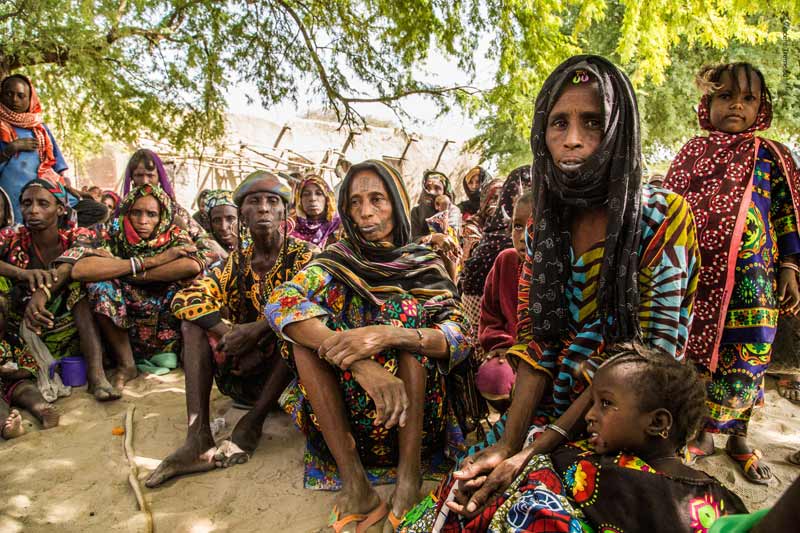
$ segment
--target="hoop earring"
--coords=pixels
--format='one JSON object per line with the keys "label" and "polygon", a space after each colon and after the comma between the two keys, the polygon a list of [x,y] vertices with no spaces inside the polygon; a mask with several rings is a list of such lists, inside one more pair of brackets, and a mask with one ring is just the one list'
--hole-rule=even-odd
{"label": "hoop earring", "polygon": [[659,436],[663,439],[667,439],[669,435],[669,428],[664,428],[659,434]]}

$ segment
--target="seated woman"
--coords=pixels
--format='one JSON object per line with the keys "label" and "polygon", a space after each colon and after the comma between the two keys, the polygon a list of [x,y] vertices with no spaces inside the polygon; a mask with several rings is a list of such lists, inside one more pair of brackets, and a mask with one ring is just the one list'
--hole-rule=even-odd
{"label": "seated woman", "polygon": [[[120,397],[107,380],[102,366],[103,356],[96,323],[93,319],[86,295],[71,277],[72,263],[61,263],[62,257],[88,231],[75,227],[64,186],[38,177],[24,186],[19,199],[24,224],[0,229],[0,279],[11,280],[2,290],[7,291],[11,306],[8,316],[7,339],[14,348],[27,350],[36,349],[45,360],[83,355],[87,363],[89,390],[100,401],[114,400]],[[40,389],[47,401],[52,401],[68,392],[40,374]],[[23,339],[19,329],[24,323],[31,334],[40,337],[35,347]]]}
{"label": "seated woman", "polygon": [[[63,183],[62,175],[68,167],[56,141],[49,129],[42,121],[42,105],[29,78],[19,74],[14,74],[3,79],[0,83],[0,185],[8,194],[13,201],[14,218],[19,221],[23,218],[20,207],[16,202],[20,196],[23,186],[40,176],[55,183]],[[77,201],[77,197],[70,199],[70,204],[74,206]]]}
{"label": "seated woman", "polygon": [[418,499],[423,469],[421,462],[444,448],[446,437],[446,408],[442,377],[469,356],[468,327],[460,310],[455,287],[438,256],[431,249],[411,242],[407,192],[398,172],[383,162],[371,160],[352,166],[342,183],[339,206],[345,236],[329,247],[293,279],[274,290],[264,311],[274,330],[293,345],[290,363],[299,376],[301,396],[293,399],[297,422],[307,436],[306,486],[329,489],[343,487],[334,512],[336,531],[354,521],[360,522],[359,531],[383,519],[388,510],[369,482],[389,481],[385,468],[397,466],[397,484],[392,496],[390,520],[397,521]]}
{"label": "seated woman", "polygon": [[[678,452],[697,431],[703,417],[705,396],[703,387],[692,367],[681,363],[663,352],[627,345],[606,350],[612,356],[597,370],[591,389],[592,403],[585,417],[590,439],[561,446],[549,455],[530,455],[515,476],[513,483],[504,491],[492,480],[487,480],[468,503],[456,493],[450,501],[427,499],[427,522],[418,521],[414,526],[400,529],[405,533],[509,531],[520,532],[576,532],[591,531],[616,532],[691,533],[706,531],[723,515],[748,512],[740,499],[711,476],[683,465]],[[443,527],[433,527],[436,507],[446,507],[469,517],[459,524],[451,520]],[[481,509],[492,494],[501,494]]]}
{"label": "seated woman", "polygon": [[307,174],[296,188],[294,202],[296,212],[294,216],[294,227],[291,233],[293,237],[309,242],[322,249],[336,240],[336,232],[341,224],[339,215],[336,211],[336,204],[334,192],[321,176],[314,174]]}
{"label": "seated woman", "polygon": [[177,201],[171,183],[161,160],[155,152],[145,149],[139,149],[131,157],[126,168],[123,189],[123,196],[127,196],[132,187],[138,187],[145,184],[159,185],[172,202],[173,221],[175,225],[187,232],[197,249],[197,256],[202,259],[204,268],[228,256],[223,249]]}
{"label": "seated woman", "polygon": [[[172,202],[157,184],[135,187],[123,200],[118,217],[109,226],[99,226],[87,240],[81,239],[80,245],[87,248],[100,249],[103,254],[77,247],[72,277],[86,285],[93,312],[107,342],[116,352],[119,364],[115,385],[120,391],[126,382],[137,376],[136,359],[145,364],[156,354],[180,352],[179,322],[171,315],[169,305],[176,291],[202,271],[203,264],[188,234],[173,223]],[[171,366],[156,361],[156,367]],[[161,357],[166,360],[177,357]]]}
{"label": "seated woman", "polygon": [[518,321],[516,343],[506,354],[518,364],[514,396],[506,418],[495,425],[487,441],[476,447],[454,475],[460,481],[462,494],[472,494],[485,479],[501,479],[507,487],[532,453],[548,453],[567,438],[583,434],[582,420],[591,402],[590,385],[596,369],[607,357],[605,345],[637,338],[681,360],[685,350],[697,282],[699,253],[693,218],[685,200],[678,195],[641,185],[641,158],[637,106],[630,81],[617,67],[599,56],[576,56],[564,62],[549,76],[537,98],[531,142],[534,155],[533,182],[534,214],[527,230],[527,249],[518,291]]}
{"label": "seated woman", "polygon": [[478,339],[483,357],[483,361],[476,374],[476,385],[480,393],[497,410],[502,413],[507,409],[515,378],[514,370],[507,361],[506,352],[513,345],[517,327],[517,298],[518,284],[522,263],[526,255],[525,240],[525,231],[526,225],[532,214],[533,195],[529,192],[517,199],[512,213],[511,230],[512,248],[500,252],[486,280],[484,293],[481,302],[480,318],[478,325]]}
{"label": "seated woman", "polygon": [[108,218],[105,222],[115,217],[121,200],[120,196],[115,192],[111,190],[106,190],[102,192],[101,201],[106,207],[108,210]]}
{"label": "seated woman", "polygon": [[[234,197],[253,242],[245,248],[232,252],[227,261],[213,265],[207,275],[177,293],[172,302],[172,312],[182,323],[188,428],[185,444],[164,460],[145,483],[152,488],[175,476],[246,462],[255,450],[261,437],[264,421],[270,409],[276,408],[279,397],[294,376],[281,356],[285,343],[278,340],[263,314],[264,305],[273,288],[297,274],[312,258],[311,245],[281,234],[292,192],[286,182],[269,172],[256,171],[237,187]],[[210,395],[213,377],[220,392],[233,398],[235,402],[254,406],[236,425],[229,440],[217,447],[209,425]],[[212,222],[217,208],[211,208]]]}
{"label": "seated woman", "polygon": [[241,236],[238,209],[233,200],[231,190],[208,190],[204,196],[204,212],[209,221],[211,237],[222,247],[225,252],[224,258],[239,247]]}
{"label": "seated woman", "polygon": [[491,176],[482,166],[476,166],[469,170],[464,176],[462,180],[462,187],[467,198],[457,205],[462,214],[462,222],[466,222],[471,217],[477,214],[480,208],[480,196],[482,183],[492,180]]}

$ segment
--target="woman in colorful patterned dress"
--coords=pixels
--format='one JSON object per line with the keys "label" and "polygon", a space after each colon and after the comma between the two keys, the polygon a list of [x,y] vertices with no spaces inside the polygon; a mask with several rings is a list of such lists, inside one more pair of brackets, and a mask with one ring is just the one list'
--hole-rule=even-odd
{"label": "woman in colorful patterned dress", "polygon": [[[509,359],[518,363],[515,391],[506,419],[495,425],[486,442],[475,448],[454,474],[463,504],[479,495],[482,484],[490,482],[502,491],[522,469],[532,453],[547,453],[566,440],[584,433],[582,421],[591,403],[589,387],[596,369],[607,358],[605,347],[608,343],[638,339],[682,359],[692,312],[698,269],[698,253],[692,217],[686,202],[678,195],[641,185],[641,159],[638,110],[630,80],[615,66],[599,56],[576,56],[564,62],[549,76],[537,98],[531,142],[535,162],[533,172],[534,214],[528,226],[527,248],[518,293],[518,325],[515,345],[506,352]],[[475,500],[468,504],[474,512]]]}
{"label": "woman in colorful patterned dress", "polygon": [[290,235],[296,238],[309,242],[323,250],[327,244],[335,242],[335,234],[341,224],[339,215],[336,211],[336,203],[334,192],[321,176],[310,174],[305,176],[295,190],[294,206],[295,204],[294,227]]}
{"label": "woman in colorful patterned dress", "polygon": [[446,500],[447,493],[429,496],[409,518],[409,526],[399,528],[402,533],[477,533],[481,532],[548,533],[577,533],[595,531],[605,533],[637,532],[660,533],[706,533],[721,516],[748,512],[740,499],[711,476],[683,465],[676,453],[696,432],[704,414],[704,389],[693,368],[660,351],[627,345],[608,347],[609,358],[596,372],[591,388],[592,404],[585,417],[590,439],[562,445],[550,454],[532,455],[510,486],[479,511],[463,512],[470,518],[462,523],[442,519],[441,509],[446,505],[463,510],[456,497]]}
{"label": "woman in colorful patterned dress", "polygon": [[[177,201],[173,188],[163,163],[156,153],[147,149],[139,149],[131,157],[126,167],[123,185],[123,196],[127,196],[133,187],[138,187],[145,184],[159,185],[172,202],[171,208],[175,225],[187,232],[197,248],[197,254],[203,261],[203,266],[206,267],[228,256],[222,248],[207,232]],[[206,221],[210,228],[210,219]]]}
{"label": "woman in colorful patterned dress", "polygon": [[[92,236],[81,241],[74,251],[72,277],[85,284],[94,313],[108,344],[115,350],[120,365],[115,384],[118,390],[137,375],[136,360],[147,361],[156,354],[167,353],[177,354],[180,350],[180,325],[170,311],[170,303],[176,291],[203,270],[203,264],[189,235],[173,222],[172,202],[159,186],[146,184],[135,188],[121,202],[119,216],[108,226],[97,226]],[[100,255],[83,247],[104,251]]]}
{"label": "woman in colorful patterned dress", "polygon": [[760,461],[761,452],[748,446],[746,438],[753,408],[763,404],[763,382],[770,361],[780,309],[793,314],[800,308],[797,274],[800,245],[797,210],[800,205],[800,173],[788,149],[775,141],[756,137],[754,133],[768,129],[772,118],[771,95],[760,71],[746,62],[706,67],[697,77],[704,92],[698,110],[699,123],[710,135],[692,139],[681,150],[673,162],[665,181],[665,187],[684,195],[690,204],[696,220],[702,253],[698,301],[687,352],[707,381],[709,415],[704,431],[690,449],[692,455],[701,457],[715,453],[712,432],[727,435],[726,453],[738,464],[749,481],[765,485],[772,477],[768,466]]}
{"label": "woman in colorful patterned dress", "polygon": [[461,312],[454,285],[437,255],[429,248],[411,242],[408,195],[398,171],[382,162],[369,160],[352,167],[343,181],[339,204],[345,238],[332,245],[299,274],[273,291],[265,312],[278,335],[293,343],[290,363],[298,373],[302,396],[291,399],[298,424],[307,435],[306,486],[329,489],[342,488],[334,513],[337,530],[356,520],[364,528],[383,519],[388,510],[369,482],[388,482],[396,465],[397,484],[392,496],[390,520],[397,521],[418,499],[424,460],[427,464],[445,448],[447,411],[442,378],[469,355],[468,326]]}

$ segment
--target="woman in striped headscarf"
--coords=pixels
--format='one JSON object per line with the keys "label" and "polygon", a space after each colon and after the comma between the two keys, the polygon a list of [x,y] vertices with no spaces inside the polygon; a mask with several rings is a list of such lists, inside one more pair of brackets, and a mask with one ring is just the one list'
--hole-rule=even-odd
{"label": "woman in striped headscarf", "polygon": [[[397,486],[392,497],[390,519],[397,520],[417,499],[423,470],[420,457],[427,462],[444,449],[447,433],[443,376],[468,356],[467,324],[460,309],[457,292],[440,258],[429,247],[412,243],[407,192],[397,171],[383,162],[370,160],[353,166],[343,181],[339,203],[344,235],[289,282],[274,290],[265,311],[276,333],[293,344],[288,363],[299,373],[299,393],[289,401],[297,422],[307,436],[306,487],[324,489],[344,489],[334,513],[339,523],[357,519],[365,525],[379,521],[389,511],[369,484],[390,481],[396,472]],[[352,513],[370,513],[369,517],[353,518]]]}

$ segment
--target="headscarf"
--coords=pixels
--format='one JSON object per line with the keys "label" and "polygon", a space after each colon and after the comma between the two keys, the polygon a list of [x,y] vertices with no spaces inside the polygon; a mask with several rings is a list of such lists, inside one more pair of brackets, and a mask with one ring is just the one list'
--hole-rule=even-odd
{"label": "headscarf", "polygon": [[[119,215],[115,223],[112,233],[115,240],[117,255],[124,258],[139,256],[149,257],[154,256],[178,244],[187,244],[178,240],[186,233],[173,223],[173,203],[166,193],[157,185],[144,184],[133,189],[123,199],[119,209]],[[159,221],[152,236],[146,240],[140,237],[134,228],[128,217],[128,213],[136,201],[146,196],[153,196],[160,205],[160,214]]]}
{"label": "headscarf", "polygon": [[[351,167],[342,182],[338,205],[345,236],[342,240],[331,245],[310,264],[320,266],[369,302],[380,305],[392,295],[408,293],[424,301],[435,296],[454,297],[457,290],[449,276],[443,262],[430,247],[412,243],[409,216],[409,197],[399,172],[387,163],[376,160],[368,160]],[[350,185],[354,175],[366,170],[372,171],[380,177],[386,188],[392,205],[394,226],[392,243],[365,241],[349,213]]]}
{"label": "headscarf", "polygon": [[[462,180],[463,190],[468,198],[462,202],[458,206],[465,217],[471,216],[477,214],[480,208],[481,198],[481,187],[484,182],[491,180],[492,176],[481,166],[476,166],[469,170],[464,176]],[[468,185],[469,180],[477,174],[479,181],[478,186],[474,191],[470,191]]]}
{"label": "headscarf", "polygon": [[[535,227],[529,227],[529,249],[533,252],[530,309],[534,339],[556,341],[567,331],[569,315],[565,293],[571,270],[570,220],[578,209],[605,206],[608,216],[603,260],[598,283],[598,312],[603,321],[603,334],[606,341],[630,340],[640,335],[639,321],[638,252],[641,236],[641,178],[642,170],[639,119],[636,97],[628,77],[608,60],[598,56],[580,55],[566,60],[548,77],[537,97],[530,141],[535,162],[532,166]],[[580,84],[588,81],[597,82],[603,108],[604,123],[602,143],[574,175],[567,174],[556,167],[546,145],[547,120],[564,87],[569,83]]]}
{"label": "headscarf", "polygon": [[531,186],[530,166],[526,165],[512,171],[504,183],[496,211],[488,220],[484,227],[483,234],[478,244],[474,247],[470,256],[466,261],[462,276],[462,284],[463,294],[479,296],[483,294],[485,282],[497,256],[501,251],[512,246],[512,242],[509,229],[514,206],[517,198],[527,189]]}
{"label": "headscarf", "polygon": [[[433,170],[428,170],[423,173],[422,182],[422,190],[419,196],[418,203],[413,209],[410,214],[412,221],[412,236],[416,238],[429,233],[426,220],[437,213],[434,206],[435,196],[426,191],[425,184],[430,177],[439,180],[443,186],[444,192],[453,202],[455,199],[454,193],[449,178],[441,172]],[[459,232],[461,221],[461,217],[460,212],[455,216],[449,217],[449,225]]]}
{"label": "headscarf", "polygon": [[4,220],[0,221],[1,226],[0,228],[11,226],[15,224],[14,215],[14,210],[10,198],[5,190],[0,186],[0,202],[4,202],[4,208],[5,216]]}
{"label": "headscarf", "polygon": [[82,199],[76,204],[74,209],[77,215],[77,224],[81,227],[89,227],[105,221],[109,213],[107,206],[103,202],[98,202],[92,199]]}
{"label": "headscarf", "polygon": [[478,218],[482,231],[485,227],[485,225],[488,221],[487,211],[489,210],[490,201],[498,190],[502,190],[504,183],[504,181],[500,179],[491,179],[484,182],[483,183],[480,189],[480,206],[476,218]]}
{"label": "headscarf", "polygon": [[[175,196],[173,188],[165,169],[162,161],[156,153],[147,149],[138,149],[130,159],[126,167],[123,189],[123,196],[127,196],[133,186],[133,172],[135,169],[132,163],[143,155],[148,159],[153,162],[158,175],[159,183],[160,187],[172,201],[175,201]],[[136,167],[140,163],[137,161]]]}
{"label": "headscarf", "polygon": [[246,196],[253,192],[269,192],[280,196],[283,200],[285,206],[288,206],[291,199],[291,189],[286,180],[266,170],[258,170],[248,175],[243,182],[241,182],[233,192],[233,200],[236,206],[240,208]]}
{"label": "headscarf", "polygon": [[695,302],[694,316],[687,346],[687,356],[713,371],[716,367],[720,343],[735,276],[734,272],[751,196],[753,171],[760,145],[766,144],[786,178],[792,196],[795,215],[800,204],[800,173],[788,149],[779,143],[755,136],[755,132],[769,129],[772,118],[772,104],[767,91],[762,89],[761,101],[756,120],[748,129],[740,133],[732,134],[717,130],[710,122],[711,95],[703,95],[697,113],[700,126],[709,132],[709,136],[692,138],[680,151],[673,161],[662,186],[684,196],[690,205],[695,220],[701,257],[700,281]]}
{"label": "headscarf", "polygon": [[59,220],[59,227],[62,229],[67,229],[75,226],[76,218],[74,210],[70,206],[68,200],[67,192],[63,184],[41,177],[30,181],[24,185],[20,192],[18,200],[21,205],[23,195],[29,188],[36,187],[42,188],[53,195],[57,201],[63,206],[65,213]]}
{"label": "headscarf", "polygon": [[114,202],[114,209],[116,210],[119,205],[121,201],[121,197],[114,191],[110,190],[104,190],[102,193],[101,199],[107,196],[111,198]]}
{"label": "headscarf", "polygon": [[[323,248],[328,237],[340,227],[341,221],[336,209],[336,201],[334,193],[322,177],[315,175],[309,175],[302,180],[295,190],[295,225],[292,231],[292,235],[300,239],[314,244]],[[325,211],[321,220],[312,220],[308,218],[302,207],[302,193],[305,187],[312,183],[318,185],[325,195],[326,199]]]}
{"label": "headscarf", "polygon": [[20,79],[28,85],[30,92],[30,103],[28,111],[24,113],[18,113],[13,111],[0,102],[0,142],[9,143],[17,139],[17,134],[13,127],[31,130],[38,144],[38,150],[40,163],[37,172],[38,177],[47,179],[54,182],[60,182],[63,178],[53,170],[56,161],[53,143],[43,123],[41,103],[33,85],[27,77],[16,74],[8,77],[15,79]]}
{"label": "headscarf", "polygon": [[217,189],[208,191],[207,192],[204,199],[204,208],[206,213],[208,213],[209,217],[212,209],[219,206],[231,206],[235,208],[237,207],[233,200],[233,194],[231,190]]}

